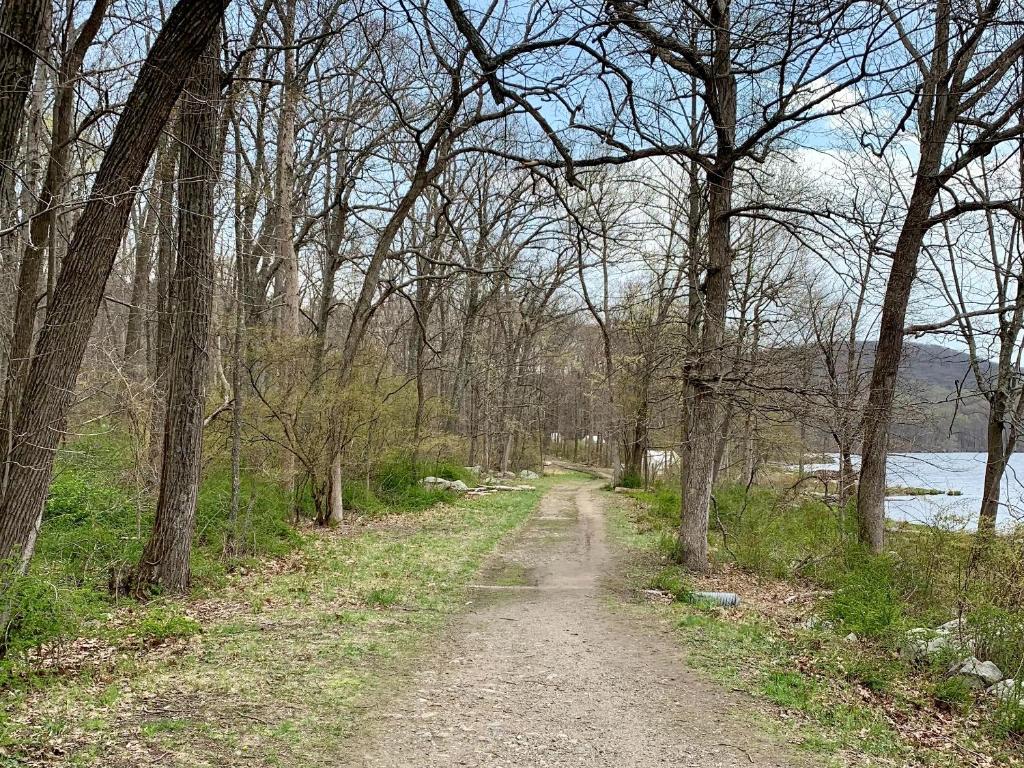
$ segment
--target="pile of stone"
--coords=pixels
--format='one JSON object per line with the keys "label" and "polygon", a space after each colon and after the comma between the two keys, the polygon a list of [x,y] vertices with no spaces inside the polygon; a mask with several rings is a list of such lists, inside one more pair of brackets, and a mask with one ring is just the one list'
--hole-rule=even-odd
{"label": "pile of stone", "polygon": [[[485,477],[477,484],[471,488],[461,480],[452,480],[431,476],[426,477],[420,480],[420,484],[426,488],[465,494],[469,497],[478,497],[504,491],[519,491],[534,490],[534,486],[519,484],[512,484],[501,481],[507,479],[516,479],[517,475],[512,472],[502,472],[495,477],[489,476]],[[517,477],[524,479],[539,479],[539,475],[529,470],[523,470]],[[478,477],[483,474],[483,467],[465,467]]]}
{"label": "pile of stone", "polygon": [[460,480],[449,480],[442,478],[429,476],[422,479],[420,482],[424,487],[431,489],[445,490],[460,493],[464,493],[470,490],[466,483]]}
{"label": "pile of stone", "polygon": [[1005,677],[997,665],[989,660],[981,660],[975,656],[976,644],[959,620],[953,620],[935,628],[917,628],[908,630],[901,653],[902,658],[912,662],[924,661],[933,656],[944,653],[965,653],[969,654],[950,666],[947,672],[949,677],[959,677],[972,689],[982,691],[1004,700],[1021,698],[1022,693],[1021,686],[1017,681]]}

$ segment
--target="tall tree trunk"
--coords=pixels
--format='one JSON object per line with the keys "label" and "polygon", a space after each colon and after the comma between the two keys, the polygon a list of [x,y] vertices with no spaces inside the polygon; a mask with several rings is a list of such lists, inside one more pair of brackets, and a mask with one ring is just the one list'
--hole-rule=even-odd
{"label": "tall tree trunk", "polygon": [[1006,417],[1006,401],[1004,393],[996,392],[990,405],[987,429],[987,456],[983,487],[983,494],[979,514],[977,530],[980,539],[990,538],[995,534],[1001,497],[1002,481],[1012,449],[1012,444],[1009,448],[1004,421]]}
{"label": "tall tree trunk", "polygon": [[36,49],[48,10],[48,0],[5,0],[0,8],[0,189],[4,186],[9,174],[16,164],[18,151],[18,133],[23,121],[23,110],[33,83],[36,59],[40,56]]}
{"label": "tall tree trunk", "polygon": [[205,48],[224,14],[223,0],[179,0],[157,37],[124,108],[100,167],[89,199],[74,230],[28,373],[22,405],[15,423],[16,442],[9,459],[8,482],[0,506],[0,560],[30,556],[29,537],[44,502],[52,473],[56,448],[64,432],[78,374],[105,285],[127,225],[135,194],[174,104],[191,69]]}
{"label": "tall tree trunk", "polygon": [[[144,380],[146,374],[145,355],[145,319],[149,296],[155,242],[157,238],[161,209],[158,191],[156,197],[149,202],[136,246],[130,303],[126,322],[123,359],[131,377],[136,383]],[[154,185],[158,190],[161,182],[159,171],[165,164],[164,156],[171,151],[166,138],[160,142],[157,152],[156,171],[154,175]]]}
{"label": "tall tree trunk", "polygon": [[214,197],[219,160],[215,156],[217,142],[219,82],[219,40],[213,35],[187,83],[181,106],[181,150],[178,187],[179,210],[177,263],[174,277],[176,308],[167,403],[160,490],[153,529],[139,564],[135,591],[143,594],[155,589],[172,593],[186,593],[190,580],[190,559],[201,465],[205,387],[214,280]]}
{"label": "tall tree trunk", "polygon": [[[155,326],[151,375],[153,386],[150,415],[149,462],[154,480],[157,476],[163,447],[167,385],[167,371],[171,355],[171,340],[173,332],[173,300],[172,279],[175,269],[175,240],[174,191],[178,152],[173,151],[168,146],[168,151],[158,158],[154,179],[159,213],[157,227],[156,279],[154,294]],[[180,127],[172,112],[175,133],[180,134]],[[180,136],[176,136],[174,144],[180,143]]]}
{"label": "tall tree trunk", "polygon": [[897,241],[884,300],[868,401],[865,411],[862,460],[857,508],[860,540],[873,554],[880,554],[884,547],[886,465],[888,434],[897,376],[902,355],[906,312],[917,271],[918,259],[924,242],[930,210],[938,190],[934,177],[920,169],[901,233]]}
{"label": "tall tree trunk", "polygon": [[[91,12],[62,61],[53,112],[53,135],[44,179],[29,227],[29,235],[19,267],[11,342],[0,417],[0,457],[6,457],[13,446],[13,427],[23,396],[35,332],[37,307],[41,292],[42,269],[47,249],[53,250],[52,241],[56,225],[57,207],[67,176],[68,157],[74,117],[74,83],[80,72],[84,58],[99,29],[109,0],[96,0]],[[0,482],[0,493],[5,486],[6,476]]]}
{"label": "tall tree trunk", "polygon": [[295,129],[298,88],[294,39],[296,4],[295,0],[284,0],[282,10],[283,75],[281,93],[281,104],[278,125],[277,148],[275,241],[282,279],[283,299],[280,316],[280,330],[284,338],[294,338],[298,333],[300,316],[298,266],[293,237],[293,202],[295,166]]}
{"label": "tall tree trunk", "polygon": [[[679,554],[681,562],[687,569],[700,572],[707,570],[709,506],[712,490],[719,427],[721,422],[717,380],[721,374],[721,348],[723,344],[731,278],[732,253],[730,220],[734,171],[730,163],[709,173],[709,196],[708,268],[698,375],[690,383],[692,420],[690,424],[679,536]],[[731,113],[735,116],[735,101],[733,97]]]}

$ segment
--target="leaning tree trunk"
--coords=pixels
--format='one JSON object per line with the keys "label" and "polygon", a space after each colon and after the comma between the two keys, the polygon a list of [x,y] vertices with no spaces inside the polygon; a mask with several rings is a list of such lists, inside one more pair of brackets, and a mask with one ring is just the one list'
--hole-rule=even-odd
{"label": "leaning tree trunk", "polygon": [[185,80],[219,24],[226,5],[220,0],[180,0],[169,16],[142,67],[97,174],[92,192],[73,233],[29,370],[21,408],[15,424],[16,443],[10,455],[7,486],[0,504],[0,560],[30,557],[30,535],[42,507],[52,474],[56,448],[65,430],[77,378],[104,288],[126,228],[137,188]]}
{"label": "leaning tree trunk", "polygon": [[18,151],[18,132],[23,120],[23,109],[32,85],[36,61],[39,54],[36,50],[47,11],[48,0],[5,0],[0,8],[0,189],[2,189],[10,169],[15,168]]}
{"label": "leaning tree trunk", "polygon": [[[0,422],[0,455],[5,457],[13,446],[12,428],[19,409],[29,366],[41,288],[42,269],[47,249],[53,247],[51,243],[56,223],[56,204],[65,184],[67,163],[74,113],[74,86],[86,54],[100,28],[108,4],[107,0],[96,0],[89,16],[74,40],[61,65],[53,114],[53,135],[44,179],[29,227],[29,235],[18,271],[15,307]],[[0,157],[0,167],[5,163]]]}
{"label": "leaning tree trunk", "polygon": [[153,529],[141,558],[134,590],[142,595],[154,589],[172,593],[186,593],[190,580],[190,558],[201,464],[207,350],[212,308],[215,184],[218,161],[216,157],[219,89],[218,40],[214,37],[194,70],[186,88],[181,107],[181,150],[178,188],[179,210],[177,264],[174,277],[176,304],[159,495]]}
{"label": "leaning tree trunk", "polygon": [[917,270],[917,264],[927,230],[927,220],[938,189],[937,184],[931,176],[919,172],[902,230],[897,242],[885,295],[867,406],[864,415],[864,433],[857,509],[860,541],[871,553],[880,554],[884,547],[886,464],[888,433],[898,371],[902,354],[906,313]]}

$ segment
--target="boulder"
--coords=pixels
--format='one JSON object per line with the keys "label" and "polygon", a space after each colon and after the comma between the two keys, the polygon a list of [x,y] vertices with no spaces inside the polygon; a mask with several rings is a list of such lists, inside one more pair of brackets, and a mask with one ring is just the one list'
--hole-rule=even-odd
{"label": "boulder", "polygon": [[914,628],[907,632],[903,646],[900,652],[901,657],[908,661],[920,661],[954,646],[949,633],[926,628]]}
{"label": "boulder", "polygon": [[541,477],[537,473],[532,471],[528,469],[523,469],[519,474],[519,478],[527,480],[537,480]]}
{"label": "boulder", "polygon": [[464,492],[468,490],[468,486],[461,481],[450,481],[443,478],[429,476],[424,478],[419,482],[426,488]]}
{"label": "boulder", "polygon": [[859,642],[859,638],[856,633],[851,632],[846,637],[845,635],[844,640],[848,643],[855,644]]}
{"label": "boulder", "polygon": [[960,619],[954,619],[939,626],[936,631],[942,633],[947,634],[954,638],[959,638],[969,640],[970,636],[969,630],[965,622]]}
{"label": "boulder", "polygon": [[482,475],[484,471],[483,467],[479,465],[474,466],[470,466],[463,468],[468,471],[477,476]]}
{"label": "boulder", "polygon": [[976,657],[971,656],[952,666],[949,672],[950,676],[962,677],[970,687],[978,690],[990,687],[1003,680],[1003,674],[996,664],[990,661],[980,661]]}
{"label": "boulder", "polygon": [[1021,685],[1017,683],[1014,679],[1004,679],[994,684],[988,688],[986,692],[998,698],[1003,701],[1020,700],[1024,694]]}

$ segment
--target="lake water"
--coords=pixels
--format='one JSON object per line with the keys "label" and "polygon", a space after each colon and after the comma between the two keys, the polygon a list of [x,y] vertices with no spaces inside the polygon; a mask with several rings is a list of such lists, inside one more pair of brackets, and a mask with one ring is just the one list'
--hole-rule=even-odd
{"label": "lake water", "polygon": [[[918,522],[933,522],[955,516],[963,519],[970,528],[975,527],[982,496],[986,457],[985,453],[908,453],[890,455],[887,462],[887,485],[961,491],[961,496],[942,496],[891,497],[887,499],[887,514],[891,519]],[[1002,500],[998,521],[999,527],[1006,528],[1024,522],[1024,454],[1015,454],[1008,465],[1003,483]],[[838,469],[838,458],[831,464],[805,465],[808,472],[817,469]],[[854,464],[858,463],[859,457],[854,457]]]}

